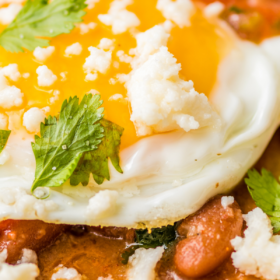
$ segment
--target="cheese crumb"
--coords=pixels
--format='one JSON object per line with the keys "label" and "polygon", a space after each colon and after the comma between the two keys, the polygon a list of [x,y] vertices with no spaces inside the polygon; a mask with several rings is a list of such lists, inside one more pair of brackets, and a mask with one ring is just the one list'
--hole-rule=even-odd
{"label": "cheese crumb", "polygon": [[230,205],[234,203],[234,197],[232,196],[225,196],[221,198],[221,204],[225,210],[229,205]]}
{"label": "cheese crumb", "polygon": [[38,85],[41,86],[45,87],[50,86],[57,80],[57,76],[53,74],[53,73],[47,66],[43,65],[44,66],[39,66],[36,71],[37,75],[38,73],[38,79],[37,77],[38,83]]}
{"label": "cheese crumb", "polygon": [[78,43],[75,43],[67,47],[65,51],[65,55],[68,56],[76,55],[80,55],[82,51],[82,46],[81,44],[77,42]]}
{"label": "cheese crumb", "polygon": [[64,265],[60,265],[55,269],[58,269],[58,271],[52,275],[51,280],[71,280],[82,280],[82,276],[78,273],[76,269],[72,268],[68,268],[63,266]]}
{"label": "cheese crumb", "polygon": [[111,96],[110,96],[108,100],[111,101],[125,101],[125,100],[122,94],[115,94]]}
{"label": "cheese crumb", "polygon": [[98,48],[105,50],[112,50],[114,47],[114,40],[113,40],[106,38],[102,38],[100,41],[99,46],[98,44]]}
{"label": "cheese crumb", "polygon": [[28,264],[10,265],[5,263],[1,265],[0,275],[0,279],[3,280],[35,280],[39,275],[39,271],[38,267],[34,264]]}
{"label": "cheese crumb", "polygon": [[157,263],[160,259],[161,258],[164,251],[164,247],[158,247],[154,249],[151,248],[149,249],[140,248],[135,251],[134,255],[132,255],[129,259],[129,265],[131,266],[127,273],[128,280],[154,280],[155,278],[155,268]]}
{"label": "cheese crumb", "polygon": [[46,117],[45,111],[36,107],[33,107],[26,112],[24,113],[23,120],[23,126],[25,126],[28,131],[32,133],[36,133],[40,132],[40,125],[42,121],[43,123]]}
{"label": "cheese crumb", "polygon": [[113,213],[116,207],[116,203],[118,198],[118,191],[104,190],[98,193],[93,197],[89,200],[89,204],[87,207],[86,214],[89,220],[107,216]]}
{"label": "cheese crumb", "polygon": [[80,34],[82,35],[87,34],[90,30],[94,30],[96,28],[97,24],[93,22],[91,22],[87,24],[83,23],[78,24],[77,26],[80,30]]}
{"label": "cheese crumb", "polygon": [[0,279],[3,280],[35,280],[38,275],[39,277],[39,271],[38,267],[34,264],[30,263],[23,263],[16,265],[11,265],[4,263],[7,258],[7,249],[4,249],[0,254]]}
{"label": "cheese crumb", "polygon": [[182,65],[176,63],[177,61],[166,47],[161,47],[158,52],[149,56],[147,61],[131,72],[126,85],[128,92],[128,98],[131,103],[132,112],[131,119],[134,122],[138,136],[150,135],[154,132],[164,132],[182,128],[187,132],[193,129],[197,129],[205,126],[220,127],[221,123],[220,117],[212,108],[206,96],[195,91],[193,86],[193,82],[180,79],[179,74]]}
{"label": "cheese crumb", "polygon": [[170,35],[167,33],[163,26],[157,25],[144,32],[140,33],[136,35],[137,46],[135,49],[131,49],[130,52],[131,55],[135,55],[135,57],[132,62],[132,67],[135,68],[139,66],[148,60],[149,56],[156,53],[160,48],[162,46],[167,46],[168,39]]}
{"label": "cheese crumb", "polygon": [[28,249],[23,249],[23,254],[21,258],[18,262],[19,264],[22,263],[30,263],[37,264],[38,262],[37,255],[35,251]]}
{"label": "cheese crumb", "polygon": [[[90,52],[90,56],[86,58],[86,61],[83,66],[84,70],[87,74],[94,74],[97,72],[99,72],[103,74],[106,74],[107,70],[110,68],[112,56],[112,52],[110,51],[107,52],[103,50],[101,50],[95,47],[89,47],[88,49]],[[92,76],[88,77],[88,75],[86,79],[91,80],[94,78],[96,79],[97,77],[96,78]]]}
{"label": "cheese crumb", "polygon": [[232,245],[236,252],[232,253],[232,258],[234,266],[247,275],[254,275],[266,279],[271,279],[275,280],[280,279],[280,235],[273,235],[273,232],[270,220],[264,212],[259,208],[255,208],[254,210],[243,216],[247,224],[247,228],[244,233],[245,237],[237,237],[231,241]]}
{"label": "cheese crumb", "polygon": [[190,19],[192,15],[193,15],[195,11],[195,7],[191,0],[158,0],[157,5],[157,9],[160,10],[165,18],[172,21],[182,28],[185,26],[189,26],[190,24]]}
{"label": "cheese crumb", "polygon": [[208,18],[213,18],[219,16],[225,8],[224,4],[220,2],[216,1],[218,2],[214,2],[206,6],[203,11],[205,17]]}
{"label": "cheese crumb", "polygon": [[18,65],[16,64],[10,64],[7,66],[2,68],[1,71],[4,76],[15,82],[18,81],[18,80],[21,76],[20,72],[18,70]]}
{"label": "cheese crumb", "polygon": [[21,91],[21,90],[14,86],[7,86],[7,87],[1,90],[0,91],[0,107],[4,108],[5,109],[10,109],[15,106],[17,107],[21,106],[21,105],[23,101],[23,94]]}
{"label": "cheese crumb", "polygon": [[7,25],[11,23],[16,17],[22,8],[22,5],[21,5],[17,3],[11,3],[8,7],[2,8],[0,10],[0,23],[4,25]]}
{"label": "cheese crumb", "polygon": [[121,62],[130,63],[132,62],[132,57],[126,54],[125,54],[123,50],[119,50],[116,54],[119,58],[119,59]]}
{"label": "cheese crumb", "polygon": [[97,17],[101,22],[108,26],[112,26],[112,30],[114,34],[119,34],[125,32],[129,29],[136,26],[140,25],[140,21],[135,14],[127,10],[126,9],[127,6],[133,3],[133,1],[131,0],[114,0],[111,4],[109,9],[108,14],[101,14]]}
{"label": "cheese crumb", "polygon": [[34,57],[39,61],[42,62],[46,61],[54,52],[55,51],[55,47],[54,46],[50,46],[45,48],[38,47],[37,46],[33,52]]}

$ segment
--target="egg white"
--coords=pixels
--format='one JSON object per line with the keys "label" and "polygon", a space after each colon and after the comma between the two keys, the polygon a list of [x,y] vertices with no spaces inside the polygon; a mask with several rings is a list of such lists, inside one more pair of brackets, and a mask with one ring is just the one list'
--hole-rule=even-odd
{"label": "egg white", "polygon": [[[183,218],[199,209],[207,200],[217,194],[229,192],[240,180],[261,155],[279,124],[280,92],[279,78],[280,72],[280,37],[269,39],[259,45],[240,40],[235,37],[232,49],[219,66],[217,83],[212,93],[211,102],[221,117],[224,124],[220,130],[205,128],[188,132],[178,131],[146,137],[120,153],[121,162],[124,173],[119,175],[111,166],[111,180],[98,187],[92,180],[89,187],[71,187],[66,184],[62,187],[51,190],[49,198],[43,201],[34,200],[30,192],[35,170],[35,159],[29,143],[34,139],[22,132],[12,135],[5,149],[10,155],[10,159],[0,168],[0,219],[37,219],[57,223],[139,227],[146,226],[153,227],[168,224]],[[104,189],[119,191],[115,209],[103,217],[89,220],[86,214],[89,198]],[[55,201],[56,207],[46,206],[49,201]]]}

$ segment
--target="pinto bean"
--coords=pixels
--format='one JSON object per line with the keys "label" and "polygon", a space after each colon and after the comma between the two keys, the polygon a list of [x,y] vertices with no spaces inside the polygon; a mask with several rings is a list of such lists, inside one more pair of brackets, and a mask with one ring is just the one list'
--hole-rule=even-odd
{"label": "pinto bean", "polygon": [[230,241],[237,236],[241,236],[243,221],[241,211],[236,201],[225,209],[221,204],[221,197],[219,196],[210,201],[199,210],[194,216],[188,217],[184,220],[178,228],[178,234],[186,238],[182,240],[177,244],[174,258],[175,266],[181,274],[187,277],[196,278],[204,276],[210,273],[227,259],[233,250]]}
{"label": "pinto bean", "polygon": [[8,254],[7,262],[12,264],[17,262],[21,258],[23,249],[29,249],[33,250],[37,252],[49,245],[63,232],[66,226],[64,225],[49,224],[41,221],[35,220],[7,220],[0,222],[0,252],[7,248]]}

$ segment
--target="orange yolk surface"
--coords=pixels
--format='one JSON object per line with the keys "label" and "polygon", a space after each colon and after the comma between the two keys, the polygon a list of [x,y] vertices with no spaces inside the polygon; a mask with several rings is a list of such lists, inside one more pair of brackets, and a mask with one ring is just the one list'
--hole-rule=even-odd
{"label": "orange yolk surface", "polygon": [[[86,34],[80,35],[80,28],[75,28],[71,33],[58,36],[51,40],[51,45],[56,47],[54,53],[43,63],[38,63],[30,50],[23,53],[12,53],[0,48],[0,66],[4,67],[12,63],[17,63],[21,74],[30,73],[30,78],[21,78],[16,82],[10,83],[21,89],[24,95],[24,101],[21,106],[10,110],[29,109],[33,107],[41,108],[49,106],[51,115],[58,114],[62,103],[65,99],[76,95],[81,98],[88,92],[93,89],[100,92],[104,107],[105,118],[112,121],[125,128],[122,140],[122,149],[131,145],[139,139],[136,135],[134,126],[130,119],[129,105],[123,102],[107,100],[113,95],[118,93],[126,96],[125,86],[119,82],[112,84],[109,80],[122,73],[128,74],[131,70],[130,65],[119,61],[116,52],[122,49],[127,55],[130,49],[136,47],[136,40],[130,31],[117,35],[113,34],[110,26],[106,26],[99,21],[97,16],[108,12],[111,1],[102,0],[92,9],[88,9],[84,19],[85,23],[93,22],[97,23],[97,27]],[[197,91],[209,95],[216,81],[217,70],[221,56],[221,52],[226,40],[218,31],[218,27],[210,23],[198,12],[192,19],[192,25],[182,29],[176,26],[172,30],[168,45],[169,50],[182,65],[181,75],[184,79],[193,81]],[[113,50],[111,67],[105,75],[99,73],[96,81],[85,81],[85,74],[83,68],[86,59],[89,55],[88,47],[92,46],[96,47],[102,38],[114,39],[115,50]],[[135,13],[142,23],[137,29],[142,32],[158,24],[162,23],[166,20],[156,8],[157,0],[136,0],[127,9]],[[46,65],[59,79],[50,87],[38,87],[36,69],[41,65]],[[80,56],[65,57],[65,48],[77,42],[84,47]],[[50,100],[54,95],[55,89],[60,92],[53,104]],[[120,63],[118,68],[112,66],[115,61]],[[62,71],[67,75],[65,80],[61,76]],[[5,113],[4,109],[0,108],[0,113]],[[1,29],[6,28],[2,25]]]}

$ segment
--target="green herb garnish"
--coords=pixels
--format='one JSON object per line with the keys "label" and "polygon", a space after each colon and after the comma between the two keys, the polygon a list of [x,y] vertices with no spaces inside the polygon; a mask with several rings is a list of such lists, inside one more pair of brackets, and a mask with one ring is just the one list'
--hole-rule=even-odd
{"label": "green herb garnish", "polygon": [[113,165],[118,172],[122,173],[122,170],[119,164],[119,150],[121,138],[123,132],[123,128],[107,120],[103,119],[100,123],[104,129],[104,136],[101,143],[97,149],[89,152],[84,153],[76,169],[70,178],[71,185],[77,185],[81,182],[84,186],[88,184],[90,175],[92,172],[94,180],[99,184],[102,184],[105,179],[110,180],[110,176],[108,164],[108,158],[110,158]]}
{"label": "green herb garnish", "polygon": [[248,170],[248,178],[245,179],[245,182],[251,195],[257,206],[263,210],[266,214],[270,216],[271,223],[274,229],[274,233],[280,231],[280,185],[271,172],[267,171],[266,169],[262,169],[261,174],[255,170]]}
{"label": "green herb garnish", "polygon": [[2,152],[7,142],[11,132],[10,130],[0,130],[0,153]]}
{"label": "green herb garnish", "polygon": [[85,0],[55,0],[49,4],[47,0],[27,0],[27,1],[23,8],[12,23],[0,34],[0,45],[8,51],[15,52],[22,52],[24,47],[32,52],[37,46],[43,47],[49,45],[49,39],[64,33],[69,33],[74,28],[74,24],[82,21],[82,17],[85,15],[85,11],[83,11],[86,7]]}
{"label": "green herb garnish", "polygon": [[60,186],[71,176],[83,154],[83,153],[97,149],[104,136],[104,130],[99,121],[103,118],[103,108],[99,108],[102,103],[99,95],[93,96],[90,94],[84,96],[80,104],[78,97],[69,98],[69,101],[65,100],[61,108],[59,119],[55,117],[49,116],[45,123],[41,123],[40,131],[41,137],[35,135],[35,143],[32,143],[32,146],[36,161],[36,166],[35,179],[32,186],[32,192],[38,187],[56,187]]}
{"label": "green herb garnish", "polygon": [[149,233],[147,229],[141,230],[136,230],[136,237],[135,244],[127,248],[123,254],[122,255],[122,262],[123,264],[127,264],[130,256],[134,254],[136,249],[141,248],[149,249],[150,248],[155,248],[159,246],[163,246],[163,244],[166,248],[171,242],[175,240],[176,237],[175,226],[170,225],[159,228],[156,228],[152,229],[150,233]]}

